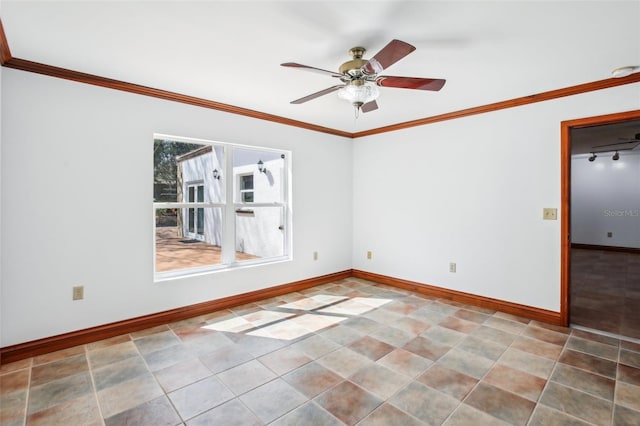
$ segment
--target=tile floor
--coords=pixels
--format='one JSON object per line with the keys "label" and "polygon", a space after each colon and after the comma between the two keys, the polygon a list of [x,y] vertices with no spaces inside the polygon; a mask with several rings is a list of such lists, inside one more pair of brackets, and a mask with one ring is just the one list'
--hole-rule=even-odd
{"label": "tile floor", "polygon": [[611,333],[640,339],[640,254],[597,250],[571,249],[570,320],[572,324],[578,325]]}
{"label": "tile floor", "polygon": [[433,298],[356,279],[348,279],[256,303],[1,366],[0,425],[10,425],[294,425],[558,425],[640,425],[640,343],[545,324],[489,310]]}

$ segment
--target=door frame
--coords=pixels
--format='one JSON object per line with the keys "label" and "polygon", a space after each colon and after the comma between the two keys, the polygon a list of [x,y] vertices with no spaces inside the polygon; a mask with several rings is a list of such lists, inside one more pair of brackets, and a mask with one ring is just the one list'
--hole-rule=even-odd
{"label": "door frame", "polygon": [[614,123],[640,119],[640,110],[634,110],[623,112],[564,121],[561,122],[561,233],[561,297],[560,316],[562,325],[569,326],[570,270],[571,236],[570,233],[570,220],[571,214],[570,210],[571,184],[571,129],[590,127]]}
{"label": "door frame", "polygon": [[[204,241],[206,240],[205,236],[204,213],[202,219],[202,224],[200,224],[200,220],[199,213],[204,211],[204,207],[189,207],[184,209],[185,215],[184,221],[185,225],[183,233],[186,236],[195,240]],[[199,192],[198,191],[200,187],[202,187],[203,197],[205,196],[205,185],[203,180],[186,182],[184,194],[185,193],[187,198],[186,202],[191,203],[204,203],[204,198],[202,201],[198,201]],[[190,211],[193,210],[194,218],[194,231],[190,232],[189,228],[190,222]],[[189,190],[192,186],[194,189],[194,201],[189,201]],[[202,235],[198,231],[199,225],[202,225]]]}

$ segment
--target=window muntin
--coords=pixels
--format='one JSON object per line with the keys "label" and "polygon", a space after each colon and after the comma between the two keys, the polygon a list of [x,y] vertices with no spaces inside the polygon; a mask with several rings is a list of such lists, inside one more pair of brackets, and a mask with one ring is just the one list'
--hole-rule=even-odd
{"label": "window muntin", "polygon": [[[290,255],[290,206],[288,202],[289,184],[289,154],[283,151],[218,143],[207,143],[181,138],[156,136],[154,143],[154,207],[156,215],[155,230],[155,267],[156,279],[172,278],[199,272],[250,264],[286,260]],[[235,195],[229,199],[225,195],[229,193]]]}

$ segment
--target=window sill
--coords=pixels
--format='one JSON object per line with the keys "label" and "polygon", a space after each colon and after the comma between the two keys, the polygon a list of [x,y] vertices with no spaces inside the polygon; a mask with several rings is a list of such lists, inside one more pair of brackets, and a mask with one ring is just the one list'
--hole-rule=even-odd
{"label": "window sill", "polygon": [[171,281],[175,281],[187,278],[209,275],[217,273],[256,267],[292,261],[292,256],[280,256],[267,259],[261,259],[244,261],[221,265],[215,265],[188,269],[176,271],[172,271],[155,273],[154,278],[154,283],[158,283]]}

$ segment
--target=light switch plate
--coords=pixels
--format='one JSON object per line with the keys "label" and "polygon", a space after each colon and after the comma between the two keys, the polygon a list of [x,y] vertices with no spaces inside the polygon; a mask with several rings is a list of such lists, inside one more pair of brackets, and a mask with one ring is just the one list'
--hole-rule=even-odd
{"label": "light switch plate", "polygon": [[543,219],[546,220],[557,220],[557,208],[543,208]]}

